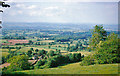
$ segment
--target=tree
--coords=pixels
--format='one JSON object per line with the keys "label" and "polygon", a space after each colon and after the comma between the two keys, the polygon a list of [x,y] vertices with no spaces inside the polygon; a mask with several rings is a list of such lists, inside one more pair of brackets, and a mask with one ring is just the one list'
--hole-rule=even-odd
{"label": "tree", "polygon": [[28,50],[27,54],[30,58],[31,57],[32,51],[33,50]]}
{"label": "tree", "polygon": [[99,42],[101,41],[105,41],[107,36],[107,32],[103,29],[103,26],[101,24],[100,26],[96,25],[93,30],[92,32],[92,36],[89,43],[91,44],[89,44],[90,48],[90,49],[94,50]]}
{"label": "tree", "polygon": [[32,40],[29,40],[29,43],[30,45],[33,44]]}
{"label": "tree", "polygon": [[81,63],[81,65],[85,65],[100,64],[106,64],[115,63],[119,63],[120,61],[120,57],[119,52],[120,54],[120,47],[119,49],[120,40],[119,42],[120,39],[119,39],[117,34],[113,33],[109,34],[105,41],[100,41],[99,44],[97,44],[95,53],[91,56],[90,54],[87,58],[86,56]]}
{"label": "tree", "polygon": [[52,51],[52,50],[48,52],[49,57],[50,56],[54,56],[54,54],[55,56],[54,51]]}
{"label": "tree", "polygon": [[29,49],[32,51],[34,51],[34,49],[32,48]]}
{"label": "tree", "polygon": [[11,48],[7,49],[10,50],[8,52],[10,53],[11,52]]}
{"label": "tree", "polygon": [[35,52],[38,52],[40,50],[36,49]]}
{"label": "tree", "polygon": [[60,51],[62,50],[57,50],[56,48],[55,54],[58,55],[62,53]]}
{"label": "tree", "polygon": [[28,61],[28,57],[24,55],[17,55],[19,56],[14,56],[7,61],[7,62],[11,63],[10,66],[8,66],[7,70],[11,71],[24,70],[28,70],[30,67],[30,65]]}
{"label": "tree", "polygon": [[4,3],[6,2],[1,2],[0,0],[0,5],[3,7],[10,7],[10,5],[6,4]]}
{"label": "tree", "polygon": [[44,50],[40,50],[38,54],[41,55],[47,54],[46,53],[46,51]]}
{"label": "tree", "polygon": [[70,45],[71,44],[67,43],[68,44],[67,51],[69,51],[70,47]]}
{"label": "tree", "polygon": [[50,49],[51,47],[49,44],[48,48]]}
{"label": "tree", "polygon": [[6,62],[7,61],[7,57],[6,59],[3,55],[2,58],[2,64]]}
{"label": "tree", "polygon": [[118,50],[119,47],[118,46],[119,42],[118,44],[118,37],[115,33],[111,33],[106,39],[106,41],[101,41],[98,45],[96,49],[97,49],[97,52],[94,54],[96,62],[97,63],[101,64],[106,63],[116,63],[120,62],[120,55],[119,54],[120,50]]}

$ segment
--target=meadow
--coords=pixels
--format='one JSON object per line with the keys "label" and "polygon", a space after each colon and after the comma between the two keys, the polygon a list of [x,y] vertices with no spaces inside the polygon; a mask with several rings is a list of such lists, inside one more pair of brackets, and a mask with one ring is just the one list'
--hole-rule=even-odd
{"label": "meadow", "polygon": [[80,62],[75,63],[69,64],[62,66],[60,66],[55,68],[51,68],[39,69],[31,70],[17,71],[15,72],[21,72],[27,74],[118,74],[118,64],[99,64],[87,66],[80,66]]}

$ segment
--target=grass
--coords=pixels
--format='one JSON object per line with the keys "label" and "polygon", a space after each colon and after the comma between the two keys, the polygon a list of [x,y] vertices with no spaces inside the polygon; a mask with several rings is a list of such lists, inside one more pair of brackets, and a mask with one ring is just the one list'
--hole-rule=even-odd
{"label": "grass", "polygon": [[39,42],[48,42],[46,43],[50,42],[54,42],[54,40],[44,40]]}
{"label": "grass", "polygon": [[[10,50],[6,49],[0,49],[0,55],[1,53],[0,57],[5,56],[6,56],[10,53],[7,52]],[[17,49],[11,49],[11,51],[15,51]]]}
{"label": "grass", "polygon": [[[5,56],[6,56],[10,53],[6,52],[2,52],[2,56],[0,56],[0,57]],[[1,53],[1,52],[0,51],[0,53]]]}
{"label": "grass", "polygon": [[27,74],[118,74],[118,64],[105,64],[97,65],[99,64],[87,66],[80,66],[79,63],[71,63],[73,64],[69,64],[67,65],[54,68],[39,69],[30,70],[18,71],[16,72],[21,72]]}
{"label": "grass", "polygon": [[76,53],[81,53],[81,55],[87,56],[94,53],[94,52],[82,51],[72,52],[68,52],[64,51],[62,52],[66,52],[62,54],[65,55],[69,53],[73,53],[71,54]]}

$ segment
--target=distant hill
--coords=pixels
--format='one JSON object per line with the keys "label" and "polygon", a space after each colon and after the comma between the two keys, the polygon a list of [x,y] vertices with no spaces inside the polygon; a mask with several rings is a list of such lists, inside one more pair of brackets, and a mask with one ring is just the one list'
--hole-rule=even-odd
{"label": "distant hill", "polygon": [[[37,29],[52,30],[78,30],[85,31],[89,31],[89,29],[92,29],[94,25],[95,26],[97,24],[79,24],[65,23],[14,23],[10,22],[12,23],[3,23],[3,29],[36,29],[37,31]],[[113,31],[118,30],[118,26],[116,25],[103,25],[106,30]]]}

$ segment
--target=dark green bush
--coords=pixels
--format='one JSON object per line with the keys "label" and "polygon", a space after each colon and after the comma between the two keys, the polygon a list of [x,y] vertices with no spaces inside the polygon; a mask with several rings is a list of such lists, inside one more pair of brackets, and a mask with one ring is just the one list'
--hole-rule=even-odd
{"label": "dark green bush", "polygon": [[69,59],[67,59],[69,58],[62,55],[57,55],[48,59],[46,65],[45,63],[46,67],[52,68],[50,67],[56,67],[63,64],[67,63]]}
{"label": "dark green bush", "polygon": [[49,57],[50,56],[54,56],[55,55],[54,50],[53,52],[52,50],[48,52]]}
{"label": "dark green bush", "polygon": [[74,53],[76,54],[72,54],[62,55],[56,55],[52,57],[51,57],[48,59],[47,60],[46,65],[45,63],[46,67],[52,68],[50,67],[55,67],[68,63],[76,62],[81,61],[81,53]]}
{"label": "dark green bush", "polygon": [[43,55],[47,53],[45,50],[41,50],[37,53],[40,55],[38,56]]}
{"label": "dark green bush", "polygon": [[81,61],[81,57],[82,59],[81,54],[82,53],[73,53],[75,54],[70,53],[70,54],[65,55],[68,56],[69,60],[70,63],[75,62]]}

